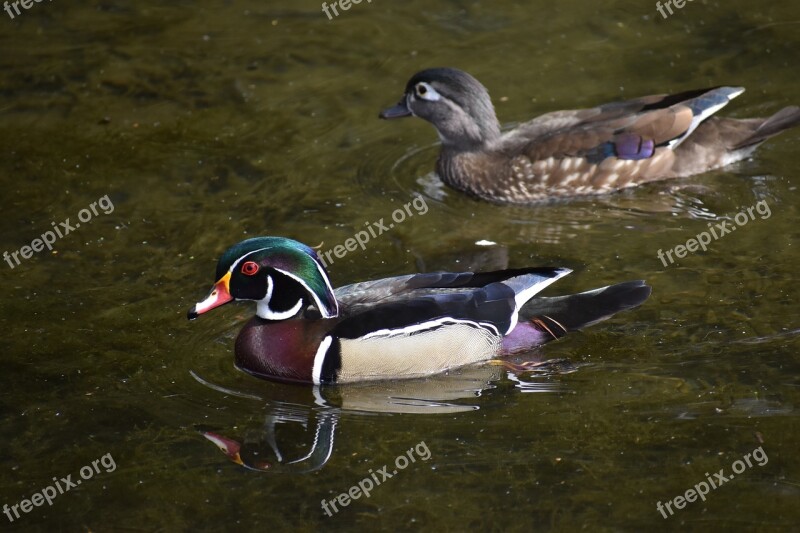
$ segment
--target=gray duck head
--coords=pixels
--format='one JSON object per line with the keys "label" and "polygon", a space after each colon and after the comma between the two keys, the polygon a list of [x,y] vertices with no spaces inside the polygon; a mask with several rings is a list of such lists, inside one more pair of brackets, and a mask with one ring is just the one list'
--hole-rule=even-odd
{"label": "gray duck head", "polygon": [[408,82],[403,97],[398,104],[381,112],[379,116],[384,119],[400,118],[413,115],[432,123],[437,130],[444,145],[462,151],[479,149],[500,136],[500,127],[487,89],[476,79],[467,73],[454,68],[433,68],[418,72]]}

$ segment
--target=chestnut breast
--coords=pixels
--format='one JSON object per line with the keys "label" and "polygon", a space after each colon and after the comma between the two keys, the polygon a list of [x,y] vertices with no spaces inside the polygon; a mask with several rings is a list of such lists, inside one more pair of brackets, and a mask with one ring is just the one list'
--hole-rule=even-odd
{"label": "chestnut breast", "polygon": [[275,322],[253,317],[244,327],[237,337],[235,345],[235,363],[238,368],[263,378],[285,381],[311,383],[314,358],[319,346],[325,335],[335,324],[336,320],[310,320],[302,318]]}

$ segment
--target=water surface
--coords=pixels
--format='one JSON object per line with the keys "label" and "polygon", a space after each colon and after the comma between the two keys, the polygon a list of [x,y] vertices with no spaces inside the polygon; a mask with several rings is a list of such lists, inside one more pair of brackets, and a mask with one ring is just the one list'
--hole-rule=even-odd
{"label": "water surface", "polygon": [[[431,173],[438,149],[434,129],[419,120],[379,122],[377,112],[398,99],[409,76],[427,66],[456,66],[484,81],[506,126],[555,109],[577,108],[626,97],[726,84],[749,88],[724,113],[740,117],[766,115],[799,101],[800,9],[796,2],[694,1],[664,20],[652,4],[632,1],[488,2],[412,0],[362,2],[329,22],[318,2],[136,2],[37,3],[13,20],[0,11],[0,177],[4,186],[0,250],[15,251],[107,194],[115,209],[98,215],[12,270],[5,263],[2,305],[3,390],[0,394],[0,504],[12,505],[109,453],[117,465],[13,521],[0,514],[0,524],[11,530],[353,530],[793,530],[800,521],[800,441],[797,284],[799,130],[770,141],[752,160],[709,174],[607,196],[527,208],[487,205],[445,188]],[[233,368],[232,339],[254,309],[230,305],[189,324],[184,313],[209,289],[219,253],[242,238],[271,233],[331,247],[413,199],[421,193],[429,208],[329,267],[335,285],[420,271],[560,265],[576,270],[549,292],[563,294],[632,279],[646,279],[655,292],[645,305],[529,355],[564,361],[540,374],[516,376],[497,368],[469,369],[417,384],[322,391],[262,382]],[[670,266],[656,256],[763,200],[772,211]],[[657,508],[760,446],[769,458],[665,519]],[[414,463],[330,517],[321,506],[424,441],[431,457]],[[199,433],[204,430],[246,443],[249,461],[270,464],[267,473],[246,470],[230,461]],[[287,466],[311,450],[316,437],[331,448],[325,465]],[[269,439],[275,438],[285,462],[276,461]]]}

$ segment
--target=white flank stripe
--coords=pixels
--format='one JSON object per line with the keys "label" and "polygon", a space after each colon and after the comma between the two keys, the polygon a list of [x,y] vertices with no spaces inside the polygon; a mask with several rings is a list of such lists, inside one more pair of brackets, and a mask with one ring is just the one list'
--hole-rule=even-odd
{"label": "white flank stripe", "polygon": [[360,338],[363,340],[379,337],[391,337],[411,334],[412,333],[434,329],[435,328],[447,324],[466,324],[476,326],[485,329],[489,329],[499,336],[499,332],[495,326],[491,324],[445,317],[439,319],[397,329],[387,329],[377,330]]}
{"label": "white flank stripe", "polygon": [[322,368],[325,358],[333,340],[333,336],[327,336],[322,341],[315,355],[312,373],[312,379],[314,384],[319,385]]}
{"label": "white flank stripe", "polygon": [[312,389],[313,395],[315,400],[315,404],[321,407],[329,407],[329,405],[324,399],[321,394],[319,385],[315,385]]}

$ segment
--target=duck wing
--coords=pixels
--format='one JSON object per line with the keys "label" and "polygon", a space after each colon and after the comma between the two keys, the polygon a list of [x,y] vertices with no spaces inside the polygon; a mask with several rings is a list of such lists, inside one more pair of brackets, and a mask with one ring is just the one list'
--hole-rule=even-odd
{"label": "duck wing", "polygon": [[357,283],[338,288],[333,292],[340,305],[340,312],[343,317],[355,315],[377,305],[408,302],[415,299],[438,294],[442,295],[463,293],[468,294],[479,288],[495,283],[506,281],[522,276],[527,276],[524,282],[533,287],[540,283],[551,283],[570,271],[566,269],[550,267],[538,268],[508,269],[482,273],[464,272],[460,273],[442,272],[422,273]]}

